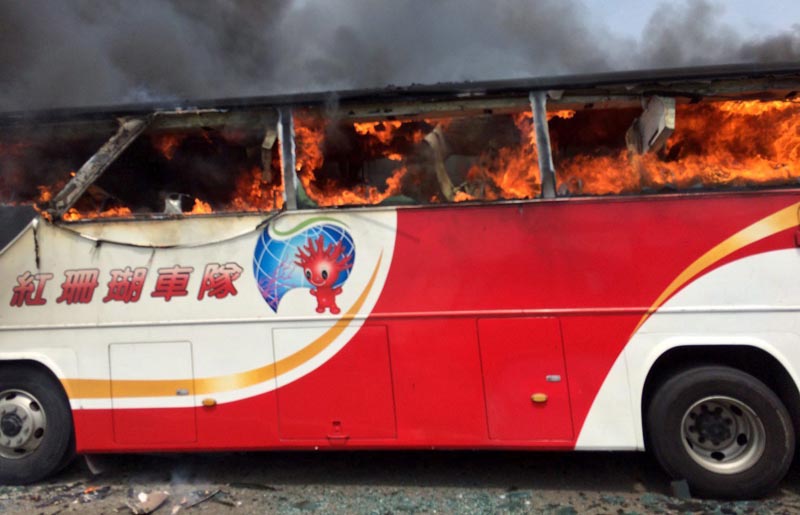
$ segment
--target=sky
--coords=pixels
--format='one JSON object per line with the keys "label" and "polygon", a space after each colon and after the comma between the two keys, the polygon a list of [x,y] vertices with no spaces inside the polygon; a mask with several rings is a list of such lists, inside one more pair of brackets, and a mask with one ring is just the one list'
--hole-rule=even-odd
{"label": "sky", "polygon": [[0,0],[0,111],[96,106],[126,103],[252,96],[457,81],[487,80],[685,66],[755,62],[800,62],[800,0],[673,0],[658,2],[623,0],[140,0]]}
{"label": "sky", "polygon": [[[790,30],[793,24],[800,24],[800,2],[783,0],[727,0],[719,3],[720,20],[746,36],[756,36],[776,33],[782,30]],[[662,2],[657,2],[642,0],[587,0],[586,5],[597,18],[614,32],[624,36],[638,38],[643,36],[643,30],[648,20],[659,9]]]}

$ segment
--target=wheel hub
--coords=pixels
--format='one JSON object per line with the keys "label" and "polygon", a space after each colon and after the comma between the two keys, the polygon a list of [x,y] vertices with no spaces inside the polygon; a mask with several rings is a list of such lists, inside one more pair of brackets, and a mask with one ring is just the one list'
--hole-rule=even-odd
{"label": "wheel hub", "polygon": [[734,474],[747,469],[759,460],[765,449],[766,434],[763,424],[755,412],[743,402],[729,397],[719,396],[711,396],[703,399],[693,404],[685,413],[682,421],[681,430],[684,446],[691,458],[697,463],[708,470],[724,474]]}
{"label": "wheel hub", "polygon": [[714,412],[707,411],[707,406],[695,419],[695,427],[699,438],[710,440],[713,445],[718,445],[722,442],[731,438],[732,434],[729,427],[733,420],[722,416],[722,409],[717,407]]}
{"label": "wheel hub", "polygon": [[31,393],[19,390],[7,390],[0,393],[0,457],[10,459],[19,459],[36,450],[41,443],[46,429],[46,416],[38,400]]}
{"label": "wheel hub", "polygon": [[0,422],[0,430],[4,436],[11,437],[17,436],[22,430],[23,426],[23,422],[16,413],[4,414]]}

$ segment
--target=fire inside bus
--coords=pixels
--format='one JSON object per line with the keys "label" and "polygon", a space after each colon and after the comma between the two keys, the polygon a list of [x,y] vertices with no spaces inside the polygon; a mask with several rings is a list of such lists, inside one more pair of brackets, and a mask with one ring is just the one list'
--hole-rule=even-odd
{"label": "fire inside bus", "polygon": [[793,459],[800,418],[800,273],[800,67],[753,66],[678,70],[433,86],[102,109],[0,114],[0,477],[2,483],[29,483],[55,473],[77,454],[199,450],[464,448],[535,450],[650,450],[669,473],[708,497],[764,496],[784,477]]}

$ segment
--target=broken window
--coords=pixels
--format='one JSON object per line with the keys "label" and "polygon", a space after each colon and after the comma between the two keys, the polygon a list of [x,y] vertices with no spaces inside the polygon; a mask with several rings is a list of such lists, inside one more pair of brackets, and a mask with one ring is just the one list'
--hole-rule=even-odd
{"label": "broken window", "polygon": [[[155,128],[139,136],[78,199],[62,218],[68,221],[99,217],[158,216],[190,215],[225,212],[268,211],[280,208],[283,202],[280,168],[279,145],[275,144],[274,130],[260,125],[230,127]],[[265,130],[274,136],[265,138]]]}
{"label": "broken window", "polygon": [[298,206],[303,207],[357,205],[377,205],[422,204],[513,199],[529,199],[539,197],[541,185],[530,110],[518,109],[500,113],[482,109],[473,115],[445,116],[438,114],[430,118],[388,119],[357,121],[329,116],[313,110],[295,111],[294,118],[297,174],[302,187],[298,194]]}
{"label": "broken window", "polygon": [[626,194],[703,190],[738,189],[753,187],[797,186],[800,175],[800,101],[734,101],[726,101],[676,105],[674,113],[674,132],[645,142],[654,144],[648,149],[628,131],[642,115],[641,108],[603,109],[588,109],[577,111],[573,117],[552,119],[549,124],[556,174],[557,193],[563,196]]}
{"label": "broken window", "polygon": [[60,124],[44,124],[26,125],[0,128],[0,204],[14,205],[18,204],[43,205],[50,201],[54,193],[60,190],[81,166],[108,138],[111,133],[79,130],[72,125]]}

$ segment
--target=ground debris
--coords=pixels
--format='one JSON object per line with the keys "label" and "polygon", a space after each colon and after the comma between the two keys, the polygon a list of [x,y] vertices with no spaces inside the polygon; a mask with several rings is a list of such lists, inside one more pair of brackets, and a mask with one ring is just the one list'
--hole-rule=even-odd
{"label": "ground debris", "polygon": [[169,497],[169,492],[165,491],[156,491],[148,493],[141,492],[137,495],[136,499],[126,502],[127,507],[129,508],[134,515],[146,515],[152,513],[164,504]]}
{"label": "ground debris", "polygon": [[[154,515],[249,514],[259,513],[348,515],[355,513],[382,515],[430,514],[537,513],[548,515],[600,514],[609,515],[702,515],[764,515],[800,513],[800,472],[793,472],[774,495],[758,501],[721,501],[695,498],[683,499],[671,495],[669,479],[645,457],[615,460],[602,475],[591,469],[598,459],[608,459],[605,454],[590,458],[579,455],[508,455],[463,453],[422,456],[376,454],[332,455],[292,453],[269,455],[275,466],[263,468],[264,455],[250,454],[201,455],[181,458],[129,455],[110,458],[118,461],[99,481],[78,462],[57,479],[29,486],[0,486],[0,515],[60,514],[109,515],[135,513],[130,506],[141,492],[169,492],[169,498],[154,511]],[[574,465],[564,477],[552,475],[553,461]]]}
{"label": "ground debris", "polygon": [[[220,490],[200,490],[194,491],[183,497],[179,505],[177,505],[179,508],[188,509],[198,505],[209,500],[213,497],[220,493]],[[174,506],[173,508],[173,513],[176,513]]]}
{"label": "ground debris", "polygon": [[95,501],[103,499],[107,497],[111,494],[112,490],[111,486],[104,486],[100,487],[92,486],[88,486],[81,494],[78,500],[82,503],[86,503]]}
{"label": "ground debris", "polygon": [[259,483],[239,482],[228,483],[228,487],[235,488],[255,490],[274,491],[278,491],[279,489],[273,486]]}
{"label": "ground debris", "polygon": [[219,490],[215,495],[211,496],[210,500],[219,504],[225,505],[231,507],[236,507],[241,506],[241,502],[234,499],[229,492]]}
{"label": "ground debris", "polygon": [[647,493],[640,496],[640,502],[649,512],[660,513],[711,514],[729,515],[768,514],[776,512],[780,507],[780,503],[768,500],[764,501],[725,501],[694,499],[685,499],[659,494]]}
{"label": "ground debris", "polygon": [[[32,493],[28,494],[28,499],[34,502],[36,508],[42,508],[55,505],[64,502],[87,503],[106,498],[110,494],[112,490],[110,486],[91,486],[78,490],[84,483],[80,481],[59,485],[54,485],[43,488],[39,488]],[[41,493],[46,491],[46,496]]]}
{"label": "ground debris", "polygon": [[690,487],[685,479],[680,480],[675,480],[670,483],[671,491],[673,496],[680,499],[691,499]]}

